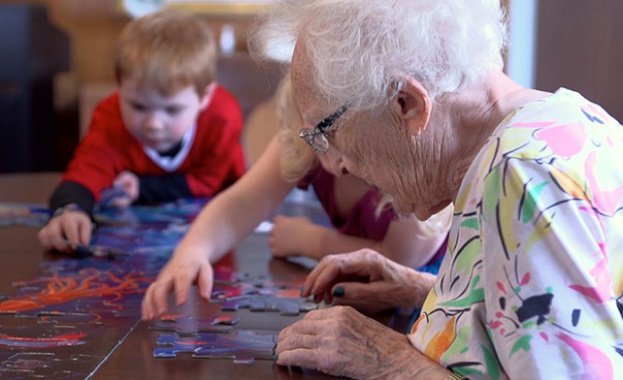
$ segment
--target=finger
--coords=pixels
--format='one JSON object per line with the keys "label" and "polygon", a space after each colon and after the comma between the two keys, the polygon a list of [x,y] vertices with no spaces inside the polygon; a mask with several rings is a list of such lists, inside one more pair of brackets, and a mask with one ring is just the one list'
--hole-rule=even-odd
{"label": "finger", "polygon": [[170,293],[173,289],[173,280],[166,276],[162,276],[162,278],[157,279],[153,285],[154,287],[150,301],[153,306],[153,311],[156,316],[162,314],[166,312],[168,308],[168,297]]}
{"label": "finger", "polygon": [[328,264],[327,264],[331,259],[331,255],[329,255],[320,260],[318,264],[314,268],[307,276],[304,284],[302,296],[306,297],[311,295],[314,288],[314,285],[318,276],[324,269]]}
{"label": "finger", "polygon": [[49,235],[48,230],[49,232],[49,226],[45,225],[38,233],[37,236],[40,243],[44,248],[48,249],[52,248],[52,244],[50,239],[48,235]]}
{"label": "finger", "polygon": [[276,364],[284,366],[299,366],[304,368],[317,369],[319,368],[318,357],[317,351],[303,348],[296,349],[286,350],[277,353],[277,359]]}
{"label": "finger", "polygon": [[211,295],[213,284],[213,270],[210,264],[202,266],[198,275],[197,284],[200,297],[207,301],[211,300]]}
{"label": "finger", "polygon": [[80,221],[78,226],[79,242],[83,244],[87,245],[90,243],[91,239],[91,235],[93,226],[89,218],[85,217]]}
{"label": "finger", "polygon": [[52,248],[58,251],[63,252],[69,252],[74,250],[76,248],[67,244],[68,239],[65,234],[64,228],[60,220],[56,220],[52,222],[54,223],[49,223],[48,228],[48,238]]}
{"label": "finger", "polygon": [[152,300],[153,294],[152,296],[154,284],[153,282],[146,291],[141,304],[141,314],[142,320],[148,321],[154,319],[154,310]]}
{"label": "finger", "polygon": [[341,272],[341,263],[339,258],[338,260],[338,255],[330,255],[324,257],[316,267],[310,273],[305,280],[304,296],[314,295],[315,297],[322,296],[329,291],[327,288],[331,288],[331,283]]}
{"label": "finger", "polygon": [[[191,285],[197,277],[199,273],[193,273],[192,275],[188,275],[186,271],[185,272],[176,274],[173,275],[173,281],[175,294],[176,304],[181,305],[187,301],[189,289]],[[200,271],[200,268],[196,269]]]}
{"label": "finger", "polygon": [[161,314],[158,309],[156,300],[157,296],[155,295],[157,288],[161,285],[157,282],[153,282],[148,288],[144,296],[142,303],[142,318],[145,320],[153,320],[157,318]]}
{"label": "finger", "polygon": [[60,216],[60,224],[62,231],[62,233],[67,240],[73,243],[80,243],[80,235],[79,231],[80,225],[80,219],[74,215],[70,215],[68,212],[64,215]]}

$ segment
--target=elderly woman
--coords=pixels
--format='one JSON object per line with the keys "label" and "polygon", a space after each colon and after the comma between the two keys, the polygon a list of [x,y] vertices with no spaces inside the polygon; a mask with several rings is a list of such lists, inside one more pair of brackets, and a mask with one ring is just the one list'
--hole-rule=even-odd
{"label": "elderly woman", "polygon": [[623,127],[600,107],[564,87],[553,94],[520,87],[503,73],[501,53],[505,39],[503,16],[497,0],[291,0],[276,3],[251,45],[257,54],[273,36],[292,36],[295,46],[291,68],[294,93],[306,124],[300,134],[314,149],[325,154],[336,172],[352,172],[394,196],[395,206],[424,220],[453,202],[455,207],[448,249],[436,281],[368,250],[324,258],[308,277],[304,293],[321,299],[335,297],[343,304],[364,299],[402,306],[422,306],[422,312],[408,336],[395,332],[345,305],[314,311],[281,332],[276,350],[277,364],[312,367],[326,373],[364,379],[523,378],[587,378],[610,379],[623,373],[623,322],[617,306],[623,290],[623,164]]}

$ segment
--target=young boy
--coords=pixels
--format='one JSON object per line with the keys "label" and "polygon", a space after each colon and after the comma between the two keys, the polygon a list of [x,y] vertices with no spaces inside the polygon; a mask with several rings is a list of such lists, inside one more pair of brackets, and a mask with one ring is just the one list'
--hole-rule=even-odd
{"label": "young boy", "polygon": [[43,247],[66,251],[73,249],[70,243],[89,244],[92,231],[92,215],[94,204],[112,192],[119,195],[110,201],[110,206],[125,207],[135,203],[163,202],[190,196],[212,196],[235,182],[245,171],[245,161],[240,140],[243,122],[239,106],[233,96],[215,83],[217,50],[215,38],[208,25],[196,16],[170,9],[151,14],[131,21],[121,33],[116,56],[115,69],[118,91],[98,104],[94,112],[89,130],[77,149],[50,201],[50,209],[55,210],[51,219],[37,235]]}

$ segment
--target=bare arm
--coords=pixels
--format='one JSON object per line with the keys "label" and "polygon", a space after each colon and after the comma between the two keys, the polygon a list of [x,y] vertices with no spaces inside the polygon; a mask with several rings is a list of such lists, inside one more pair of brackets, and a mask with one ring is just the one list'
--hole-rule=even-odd
{"label": "bare arm", "polygon": [[279,158],[279,143],[277,137],[274,137],[256,164],[239,180],[208,203],[193,223],[188,233],[182,240],[176,250],[192,248],[200,248],[212,264],[245,237],[280,204],[292,189],[293,185],[284,181],[281,176]]}
{"label": "bare arm", "polygon": [[[346,235],[334,229],[314,224],[309,219],[302,217],[294,218],[279,216],[274,219],[275,225],[269,243],[274,256],[283,257],[298,254],[319,260],[330,254],[350,252],[366,248],[370,248],[382,254],[393,261],[415,269],[427,264],[442,244],[447,234],[447,227],[437,228],[440,232],[435,234],[428,231],[426,222],[421,222],[414,217],[391,222],[383,241],[376,241],[371,239]],[[446,214],[452,210],[443,210]]]}
{"label": "bare arm", "polygon": [[194,221],[189,231],[177,246],[172,257],[146,292],[142,306],[142,317],[148,321],[167,311],[168,296],[173,291],[178,305],[185,302],[191,285],[196,283],[201,297],[208,300],[211,294],[213,282],[213,264],[247,235],[265,218],[270,214],[292,189],[292,185],[282,180],[279,163],[279,148],[277,138],[273,138],[260,160],[236,183],[209,202]]}

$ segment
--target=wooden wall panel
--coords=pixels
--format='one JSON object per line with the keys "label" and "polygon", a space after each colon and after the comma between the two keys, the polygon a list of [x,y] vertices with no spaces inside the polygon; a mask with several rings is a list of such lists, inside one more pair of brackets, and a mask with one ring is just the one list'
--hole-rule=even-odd
{"label": "wooden wall panel", "polygon": [[602,105],[608,112],[619,120],[623,120],[623,77],[622,73],[623,63],[623,24],[620,19],[623,14],[623,0],[541,0],[539,4],[537,42],[536,75],[536,88],[552,91],[560,87],[564,87],[581,92],[585,97]]}

